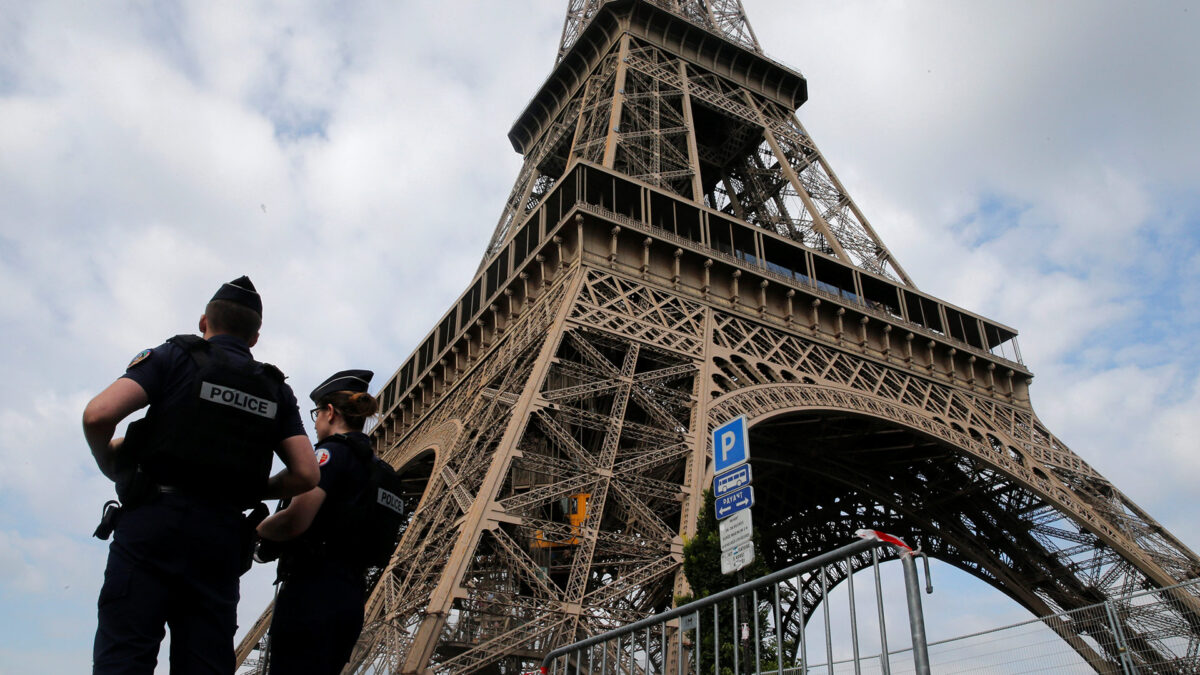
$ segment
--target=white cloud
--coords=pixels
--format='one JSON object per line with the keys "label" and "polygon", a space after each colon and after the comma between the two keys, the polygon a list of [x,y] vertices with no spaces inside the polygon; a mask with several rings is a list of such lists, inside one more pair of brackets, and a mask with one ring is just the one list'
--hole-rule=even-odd
{"label": "white cloud", "polygon": [[80,416],[88,397],[78,392],[64,397],[49,391],[35,396],[20,407],[0,409],[0,424],[7,431],[0,443],[0,491],[7,506],[22,505],[21,515],[59,535],[88,537],[98,520],[101,505],[114,494],[110,483],[98,473],[80,431]]}
{"label": "white cloud", "polygon": [[[921,289],[1020,329],[1024,358],[1037,376],[1032,389],[1034,408],[1057,436],[1195,551],[1200,545],[1194,489],[1200,446],[1195,427],[1200,352],[1195,347],[1199,202],[1195,178],[1200,159],[1200,130],[1189,112],[1200,106],[1200,90],[1180,84],[1200,77],[1200,51],[1190,37],[1200,18],[1187,3],[1158,3],[1153,10],[1114,3],[1004,3],[982,4],[869,2],[746,2],[746,11],[769,55],[797,67],[808,77],[811,99],[798,113],[874,226]],[[977,582],[962,589],[973,605],[991,594]]]}
{"label": "white cloud", "polygon": [[59,535],[31,538],[14,531],[0,531],[0,571],[6,580],[8,589],[19,593],[44,594],[52,597],[71,590],[72,585],[99,591],[99,583],[93,583],[95,576],[93,566],[97,559],[90,545],[82,544],[76,539]]}

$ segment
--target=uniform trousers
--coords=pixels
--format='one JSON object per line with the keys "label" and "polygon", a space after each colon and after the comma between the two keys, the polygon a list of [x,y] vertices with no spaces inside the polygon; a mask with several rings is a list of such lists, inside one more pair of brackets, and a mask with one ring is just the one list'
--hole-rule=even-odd
{"label": "uniform trousers", "polygon": [[236,610],[239,598],[239,581],[246,526],[240,511],[180,494],[162,494],[141,506],[123,513],[116,527],[98,603],[99,622],[94,645],[93,675],[152,674],[166,626],[171,630],[170,657],[172,675],[197,673],[229,675],[235,669],[233,640],[237,625]]}
{"label": "uniform trousers", "polygon": [[337,675],[346,664],[362,628],[365,597],[363,573],[356,573],[343,563],[325,558],[311,558],[298,563],[293,560],[280,562],[288,571],[283,578],[275,604],[270,632],[269,675]]}

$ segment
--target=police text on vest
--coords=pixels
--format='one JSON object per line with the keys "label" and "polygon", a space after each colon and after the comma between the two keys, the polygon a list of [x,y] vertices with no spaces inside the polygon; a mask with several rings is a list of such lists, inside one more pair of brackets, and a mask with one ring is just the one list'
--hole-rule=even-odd
{"label": "police text on vest", "polygon": [[403,502],[396,494],[379,487],[377,495],[377,502],[381,505],[403,516],[404,510]]}
{"label": "police text on vest", "polygon": [[231,388],[213,384],[209,382],[202,382],[200,396],[201,400],[227,405],[265,418],[274,419],[276,415],[277,404],[272,401],[254,396]]}

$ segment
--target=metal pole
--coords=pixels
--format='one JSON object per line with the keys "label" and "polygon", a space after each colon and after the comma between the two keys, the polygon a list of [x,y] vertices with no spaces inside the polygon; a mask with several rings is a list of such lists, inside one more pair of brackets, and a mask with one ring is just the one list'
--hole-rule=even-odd
{"label": "metal pole", "polygon": [[701,618],[699,608],[694,612],[695,632],[694,646],[692,650],[693,658],[695,658],[696,671],[698,675],[702,672],[702,656],[701,623]]}
{"label": "metal pole", "polygon": [[630,652],[629,673],[636,673],[636,633],[630,635]]}
{"label": "metal pole", "polygon": [[851,637],[853,656],[854,669],[855,675],[861,675],[861,668],[859,644],[857,629],[856,602],[854,585],[853,580],[853,567],[851,558],[846,558],[846,567],[849,601],[851,632]]}
{"label": "metal pole", "polygon": [[761,643],[758,608],[759,604],[757,593],[757,589],[752,591],[752,611],[754,619],[754,643],[755,665],[755,673],[761,672],[761,664],[760,647]]}
{"label": "metal pole", "polygon": [[784,648],[783,634],[780,615],[780,608],[779,581],[774,584],[774,617],[776,640],[777,668],[777,675],[782,675],[782,656]]}
{"label": "metal pole", "polygon": [[890,675],[890,657],[888,648],[882,588],[879,566],[878,549],[871,549],[872,564],[874,571],[878,617],[879,621],[881,652],[880,657],[881,675]]}
{"label": "metal pole", "polygon": [[662,657],[662,671],[665,675],[666,673],[669,645],[667,637],[667,631],[666,620],[664,619],[660,624],[660,645]]}
{"label": "metal pole", "polygon": [[719,674],[720,672],[719,645],[720,640],[719,631],[719,604],[713,604],[714,640],[713,639],[714,652],[714,673]]}
{"label": "metal pole", "polygon": [[[633,648],[630,655],[630,673],[637,673],[636,654],[636,632],[631,635],[631,644]],[[642,672],[648,672],[647,670]],[[646,632],[648,633],[648,628]]]}
{"label": "metal pole", "polygon": [[822,566],[820,570],[821,578],[822,597],[821,602],[823,610],[826,648],[826,656],[828,667],[828,671],[831,675],[834,673],[831,629],[830,622],[830,607],[828,599],[827,566]]}
{"label": "metal pole", "polygon": [[739,618],[737,598],[735,595],[732,599],[733,622],[732,620],[733,640],[733,671],[734,675],[739,675],[739,653],[741,648],[740,641],[740,636],[738,632]]}
{"label": "metal pole", "polygon": [[683,671],[683,637],[684,631],[682,627],[682,616],[680,619],[680,625],[677,631],[677,675],[682,675]]}
{"label": "metal pole", "polygon": [[[808,673],[808,668],[806,637],[806,622],[803,613],[803,609],[801,609],[799,636],[799,648],[802,673]],[[802,603],[803,601],[803,583],[800,577],[796,576],[797,586],[797,597],[796,601]]]}
{"label": "metal pole", "polygon": [[923,618],[922,602],[920,595],[921,590],[913,555],[908,553],[901,553],[900,557],[903,565],[909,617],[910,629],[912,640],[914,664],[916,675],[930,675],[930,667],[927,640]]}
{"label": "metal pole", "polygon": [[1131,675],[1132,671],[1132,665],[1129,661],[1129,656],[1127,647],[1124,642],[1124,637],[1114,609],[1111,601],[1106,601],[1104,604],[1106,614],[1111,626],[1122,672],[1125,675]]}
{"label": "metal pole", "polygon": [[651,651],[651,646],[650,627],[648,624],[645,629],[644,641],[645,649],[645,671],[648,675],[652,672]]}

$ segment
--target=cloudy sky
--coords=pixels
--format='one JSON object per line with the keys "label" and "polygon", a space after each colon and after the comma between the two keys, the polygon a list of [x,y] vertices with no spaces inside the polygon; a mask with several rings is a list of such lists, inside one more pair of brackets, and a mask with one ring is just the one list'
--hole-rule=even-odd
{"label": "cloudy sky", "polygon": [[[77,421],[86,401],[117,377],[135,352],[191,330],[218,283],[248,273],[265,297],[265,322],[257,357],[281,366],[302,394],[336,369],[365,366],[385,382],[467,284],[521,163],[504,134],[551,67],[567,2],[165,2],[81,3],[0,1],[0,361],[6,384],[0,397],[0,674],[87,670],[106,545],[89,536],[111,487],[93,466]],[[1053,431],[1190,546],[1199,549],[1200,353],[1195,344],[1200,322],[1200,53],[1200,8],[1180,2],[828,2],[743,0],[766,53],[808,77],[811,98],[799,115],[860,206],[921,289],[1017,328],[1026,363],[1035,371],[1034,407]],[[245,578],[240,623],[248,627],[270,597],[270,575],[260,570]],[[1020,618],[994,596],[961,582],[956,593],[975,593],[977,620]]]}

